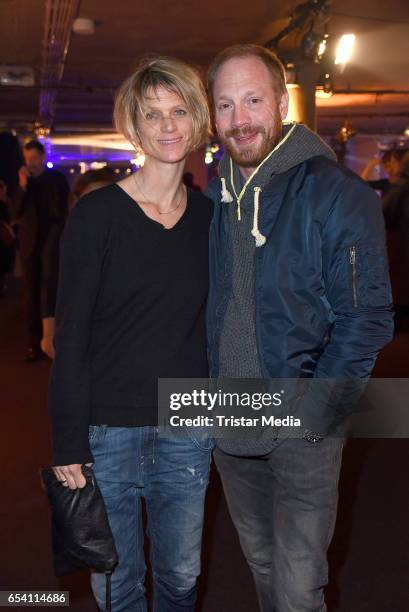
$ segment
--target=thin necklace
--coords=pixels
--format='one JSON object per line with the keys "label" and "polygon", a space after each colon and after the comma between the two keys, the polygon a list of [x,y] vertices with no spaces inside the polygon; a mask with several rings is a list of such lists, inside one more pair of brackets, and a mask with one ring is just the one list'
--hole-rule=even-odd
{"label": "thin necklace", "polygon": [[[176,211],[181,205],[185,194],[185,187],[183,184],[182,190],[182,194],[178,203],[173,209],[166,211],[160,211],[158,207],[157,210],[158,214],[162,215],[166,215]],[[139,185],[136,181],[136,173],[132,176],[134,176],[134,181],[137,187],[140,191],[142,194],[144,198],[144,202],[150,204],[148,203],[153,204],[157,206],[157,204],[150,201],[146,196],[144,190],[143,190],[141,185]]]}

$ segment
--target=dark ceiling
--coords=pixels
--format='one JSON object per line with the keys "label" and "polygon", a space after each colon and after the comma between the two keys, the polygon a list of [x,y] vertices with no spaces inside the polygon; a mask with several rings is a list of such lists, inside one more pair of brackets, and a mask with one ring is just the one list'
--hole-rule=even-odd
{"label": "dark ceiling", "polygon": [[[95,19],[97,23],[95,34],[89,37],[73,34],[63,76],[56,100],[55,129],[62,130],[106,128],[111,126],[112,99],[116,88],[143,54],[162,53],[178,56],[204,69],[217,51],[234,42],[266,42],[277,30],[277,20],[285,19],[298,3],[293,1],[255,0],[203,0],[170,2],[166,0],[119,0],[115,1],[81,0],[79,16]],[[359,130],[374,133],[389,131],[398,133],[409,125],[409,95],[397,92],[409,91],[409,0],[334,0],[328,25],[330,36],[336,37],[343,33],[352,32],[358,36],[353,60],[342,73],[335,76],[335,90],[350,89],[364,92],[354,96],[343,94],[335,95],[328,101],[318,103],[319,128],[329,131],[334,130],[348,115]],[[0,64],[31,65],[37,78],[34,87],[14,87],[0,86],[0,127],[15,127],[29,125],[38,115],[45,11],[45,3],[41,0],[0,0]],[[385,90],[395,90],[387,96],[378,93]]]}

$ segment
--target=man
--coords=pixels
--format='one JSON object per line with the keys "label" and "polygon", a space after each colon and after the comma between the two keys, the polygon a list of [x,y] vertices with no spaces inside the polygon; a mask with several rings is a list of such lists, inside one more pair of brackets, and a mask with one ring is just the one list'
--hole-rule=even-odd
{"label": "man", "polygon": [[[225,150],[217,178],[209,185],[208,192],[216,204],[210,237],[210,261],[211,283],[207,313],[210,370],[212,377],[265,379],[366,379],[370,374],[379,351],[392,337],[391,299],[385,254],[383,221],[377,196],[362,180],[336,163],[334,154],[318,136],[302,125],[283,125],[289,102],[283,67],[273,53],[256,45],[238,45],[222,51],[209,67],[208,84],[214,107],[216,127]],[[215,457],[231,514],[256,584],[260,607],[263,612],[325,612],[323,588],[327,581],[327,553],[335,522],[342,439],[328,433],[339,418],[340,405],[328,401],[325,384],[318,393],[302,396],[298,412],[302,418],[302,433],[296,437],[267,426],[257,437],[218,438]]]}
{"label": "man", "polygon": [[41,344],[44,351],[52,358],[53,354],[52,338],[54,331],[54,318],[58,273],[59,242],[67,214],[69,189],[66,179],[60,172],[47,168],[44,146],[38,141],[33,140],[26,143],[23,150],[25,165],[19,170],[19,192],[17,196],[17,214],[19,225],[19,241],[23,275],[24,295],[28,333],[28,344],[25,361],[35,361],[42,356]]}
{"label": "man", "polygon": [[387,232],[387,241],[395,311],[395,330],[404,331],[408,329],[409,321],[409,285],[408,281],[409,259],[409,151],[401,159],[399,173],[386,195],[382,198],[383,210]]}

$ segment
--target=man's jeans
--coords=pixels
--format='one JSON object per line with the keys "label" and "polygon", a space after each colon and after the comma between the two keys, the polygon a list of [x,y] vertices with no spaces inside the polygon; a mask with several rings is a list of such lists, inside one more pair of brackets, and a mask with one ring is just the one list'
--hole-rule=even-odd
{"label": "man's jeans", "polygon": [[[112,575],[112,612],[147,612],[144,584],[145,571],[143,523],[142,519],[141,498],[145,498],[154,588],[154,612],[194,612],[196,597],[196,579],[200,572],[200,559],[204,501],[208,481],[212,442],[207,437],[182,437],[170,434],[166,437],[154,427],[134,427],[124,428],[101,426],[90,426],[90,443],[95,462],[94,471],[104,499],[120,562]],[[104,574],[92,573],[91,583],[99,608],[104,611],[105,591],[105,578]]]}
{"label": "man's jeans", "polygon": [[254,577],[260,605],[262,612],[325,612],[323,588],[327,581],[327,551],[334,529],[338,497],[338,482],[341,463],[343,440],[334,438],[325,439],[315,444],[299,438],[289,438],[277,441],[277,445],[268,455],[261,457],[242,457],[230,456],[217,449],[215,453],[215,461],[221,477],[230,513],[239,535],[242,548]]}

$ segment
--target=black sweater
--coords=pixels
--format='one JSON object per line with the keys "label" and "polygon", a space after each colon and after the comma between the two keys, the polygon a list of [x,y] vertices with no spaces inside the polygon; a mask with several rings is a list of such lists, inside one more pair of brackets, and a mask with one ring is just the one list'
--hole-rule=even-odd
{"label": "black sweater", "polygon": [[70,216],[63,235],[56,319],[56,354],[52,369],[49,390],[49,411],[52,423],[55,466],[93,461],[88,442],[88,425],[131,426],[155,425],[157,421],[157,377],[174,378],[207,377],[207,366],[205,332],[205,305],[208,287],[208,233],[212,212],[211,202],[199,193],[189,192],[186,211],[176,225],[169,230],[147,217],[139,206],[115,183],[83,197]]}

